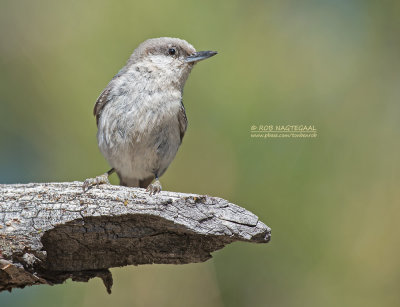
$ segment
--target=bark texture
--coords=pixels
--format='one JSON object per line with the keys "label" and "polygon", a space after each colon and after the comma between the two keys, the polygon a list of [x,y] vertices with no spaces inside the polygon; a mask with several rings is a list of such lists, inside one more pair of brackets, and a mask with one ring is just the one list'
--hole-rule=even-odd
{"label": "bark texture", "polygon": [[109,293],[111,292],[112,278],[109,268],[128,265],[153,264],[185,264],[205,261],[211,258],[210,253],[234,241],[245,241],[259,243],[266,243],[270,240],[271,229],[250,212],[221,198],[200,195],[169,192],[163,192],[151,197],[144,189],[107,185],[93,188],[86,192],[82,192],[82,182],[67,182],[65,183],[41,183],[0,185],[0,291],[37,284],[59,284],[70,278],[76,281],[86,281],[94,277],[101,277]]}

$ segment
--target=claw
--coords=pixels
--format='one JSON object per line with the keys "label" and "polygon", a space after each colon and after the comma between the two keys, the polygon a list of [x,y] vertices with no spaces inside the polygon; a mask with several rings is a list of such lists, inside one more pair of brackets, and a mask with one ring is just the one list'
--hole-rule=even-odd
{"label": "claw", "polygon": [[89,178],[85,180],[82,186],[83,190],[83,192],[86,192],[90,188],[94,186],[98,187],[101,184],[109,184],[109,182],[108,178],[109,174],[108,173],[104,173],[104,174],[97,176],[94,178]]}
{"label": "claw", "polygon": [[162,188],[160,181],[158,179],[154,181],[155,182],[151,184],[147,187],[146,191],[150,192],[149,193],[149,195],[155,195],[157,193],[161,192]]}

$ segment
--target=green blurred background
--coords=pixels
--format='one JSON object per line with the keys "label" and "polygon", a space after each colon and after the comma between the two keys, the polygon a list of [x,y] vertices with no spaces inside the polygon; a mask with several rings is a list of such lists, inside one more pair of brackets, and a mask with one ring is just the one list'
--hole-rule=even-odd
{"label": "green blurred background", "polygon": [[[21,1],[0,0],[0,183],[81,180],[104,172],[109,167],[97,148],[95,122],[92,111],[95,100],[111,78],[124,64],[135,47],[146,38],[165,36],[180,37],[190,42],[199,50],[218,50],[219,55],[196,66],[185,87],[184,101],[189,122],[188,130],[176,158],[162,179],[163,189],[220,196],[247,208],[272,228],[272,242],[264,245],[235,243],[215,253],[213,259],[205,263],[180,266],[153,265],[112,269],[114,280],[113,295],[108,295],[100,280],[53,286],[37,286],[0,294],[0,306],[317,306],[400,306],[400,235],[398,223],[400,212],[399,118],[400,114],[400,1],[313,1],[208,1]],[[319,130],[317,139],[250,139],[250,126],[261,124],[313,124]]]}

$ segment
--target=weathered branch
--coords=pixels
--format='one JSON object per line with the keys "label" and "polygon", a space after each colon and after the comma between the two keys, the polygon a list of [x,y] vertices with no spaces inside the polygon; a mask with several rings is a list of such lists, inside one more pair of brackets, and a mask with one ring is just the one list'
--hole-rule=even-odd
{"label": "weathered branch", "polygon": [[108,291],[111,292],[112,278],[109,268],[120,266],[158,263],[169,264],[182,264],[207,261],[211,257],[210,252],[217,250],[234,241],[243,241],[265,243],[270,240],[270,228],[258,220],[257,216],[244,209],[220,198],[191,194],[164,192],[151,197],[144,189],[105,185],[82,192],[82,181],[69,183],[43,183],[0,185],[0,291],[37,284],[55,284],[64,282],[68,278],[78,281],[86,281],[94,277],[102,278]]}

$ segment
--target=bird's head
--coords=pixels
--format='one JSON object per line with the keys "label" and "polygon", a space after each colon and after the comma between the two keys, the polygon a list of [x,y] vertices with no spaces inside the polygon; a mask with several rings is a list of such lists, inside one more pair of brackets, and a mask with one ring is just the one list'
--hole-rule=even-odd
{"label": "bird's head", "polygon": [[172,80],[183,81],[183,85],[194,65],[198,62],[218,54],[214,51],[201,51],[197,52],[195,48],[186,41],[178,38],[163,37],[159,38],[149,39],[139,45],[134,51],[129,61],[131,65],[134,65],[145,70],[153,76],[158,76],[161,78],[169,78]]}

